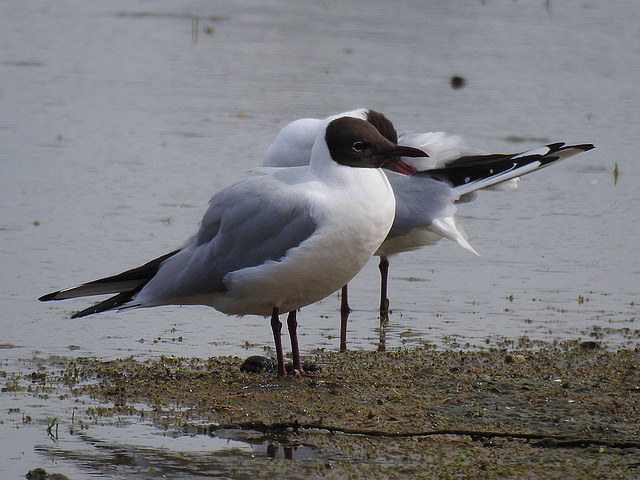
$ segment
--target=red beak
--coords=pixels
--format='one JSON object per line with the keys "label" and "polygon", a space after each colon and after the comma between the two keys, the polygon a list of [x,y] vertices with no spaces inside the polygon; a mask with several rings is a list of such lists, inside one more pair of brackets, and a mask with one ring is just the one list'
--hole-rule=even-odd
{"label": "red beak", "polygon": [[384,167],[405,175],[409,175],[417,172],[416,168],[404,161],[399,157],[428,157],[428,154],[419,149],[406,146],[397,145],[393,151],[394,157],[390,158],[384,166]]}

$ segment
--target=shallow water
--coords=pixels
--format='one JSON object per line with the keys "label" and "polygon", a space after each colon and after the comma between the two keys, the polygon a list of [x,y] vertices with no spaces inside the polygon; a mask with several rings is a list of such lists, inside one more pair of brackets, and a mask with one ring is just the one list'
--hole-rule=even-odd
{"label": "shallow water", "polygon": [[[1,164],[0,279],[2,370],[20,372],[19,358],[53,355],[115,357],[249,355],[270,351],[272,340],[267,320],[255,317],[235,319],[206,308],[168,308],[104,314],[95,318],[68,320],[70,313],[87,305],[85,299],[43,305],[34,299],[49,291],[127,269],[175,248],[193,233],[211,195],[255,167],[280,126],[303,116],[322,116],[364,105],[384,112],[399,129],[440,130],[463,135],[469,144],[488,151],[515,152],[549,142],[594,143],[597,149],[525,178],[514,193],[483,192],[475,202],[459,206],[459,217],[480,257],[475,257],[451,242],[391,258],[390,300],[393,312],[384,334],[385,348],[430,343],[441,345],[482,345],[496,338],[597,338],[612,347],[635,345],[621,329],[637,330],[639,255],[638,127],[640,120],[639,74],[640,6],[633,2],[483,2],[473,0],[453,2],[406,2],[400,7],[389,2],[132,2],[70,3],[14,2],[0,5],[0,160]],[[377,319],[378,273],[374,259],[352,283],[348,347],[354,349],[377,349],[381,338]],[[304,309],[300,315],[302,352],[338,349],[338,297],[334,296]],[[23,453],[11,456],[9,479],[26,472],[35,452],[29,426],[21,429]],[[467,87],[454,91],[448,84],[452,74],[467,78]],[[7,443],[14,429],[0,423],[0,442]],[[66,407],[49,403],[44,408],[54,412]]]}

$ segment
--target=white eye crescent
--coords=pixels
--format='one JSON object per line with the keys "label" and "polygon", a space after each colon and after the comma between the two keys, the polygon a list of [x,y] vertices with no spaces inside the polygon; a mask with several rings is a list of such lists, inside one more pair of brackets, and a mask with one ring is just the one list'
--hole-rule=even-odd
{"label": "white eye crescent", "polygon": [[365,148],[366,146],[364,142],[360,141],[355,141],[352,146],[352,150],[357,153],[361,153]]}

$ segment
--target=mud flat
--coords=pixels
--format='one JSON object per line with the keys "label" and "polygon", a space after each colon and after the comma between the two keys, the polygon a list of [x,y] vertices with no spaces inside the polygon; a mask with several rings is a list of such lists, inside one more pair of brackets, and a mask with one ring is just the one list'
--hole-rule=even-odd
{"label": "mud flat", "polygon": [[3,391],[31,396],[53,396],[74,406],[72,418],[60,419],[55,428],[75,436],[113,425],[144,423],[172,437],[216,437],[254,445],[252,453],[230,448],[204,453],[166,449],[120,452],[133,458],[145,457],[144,469],[135,461],[119,463],[119,473],[171,474],[175,477],[282,478],[607,478],[640,478],[640,348],[609,350],[592,341],[533,342],[525,338],[483,350],[471,351],[426,347],[385,352],[322,353],[309,359],[322,367],[316,378],[277,378],[271,373],[241,373],[242,358],[228,357],[206,359],[162,357],[146,361],[129,358],[107,361],[83,358],[31,359],[33,372],[20,378],[7,378]]}

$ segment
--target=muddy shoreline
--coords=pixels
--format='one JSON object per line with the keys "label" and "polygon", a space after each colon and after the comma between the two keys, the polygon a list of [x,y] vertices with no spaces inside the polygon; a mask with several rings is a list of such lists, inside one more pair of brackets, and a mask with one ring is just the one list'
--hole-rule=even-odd
{"label": "muddy shoreline", "polygon": [[218,475],[228,478],[374,478],[637,478],[640,470],[640,349],[606,350],[596,342],[530,342],[522,338],[517,344],[478,351],[446,350],[429,347],[383,352],[324,353],[307,359],[322,367],[316,378],[277,378],[271,373],[250,374],[239,371],[243,358],[217,356],[209,359],[162,357],[146,361],[127,358],[110,361],[82,358],[32,359],[34,371],[21,379],[8,378],[2,391],[35,396],[50,395],[78,404],[71,423],[58,425],[74,436],[112,422],[146,422],[174,435],[208,435],[247,442],[258,446],[258,455],[204,456],[182,451],[172,463],[170,452],[163,452],[162,468],[170,475]]}

